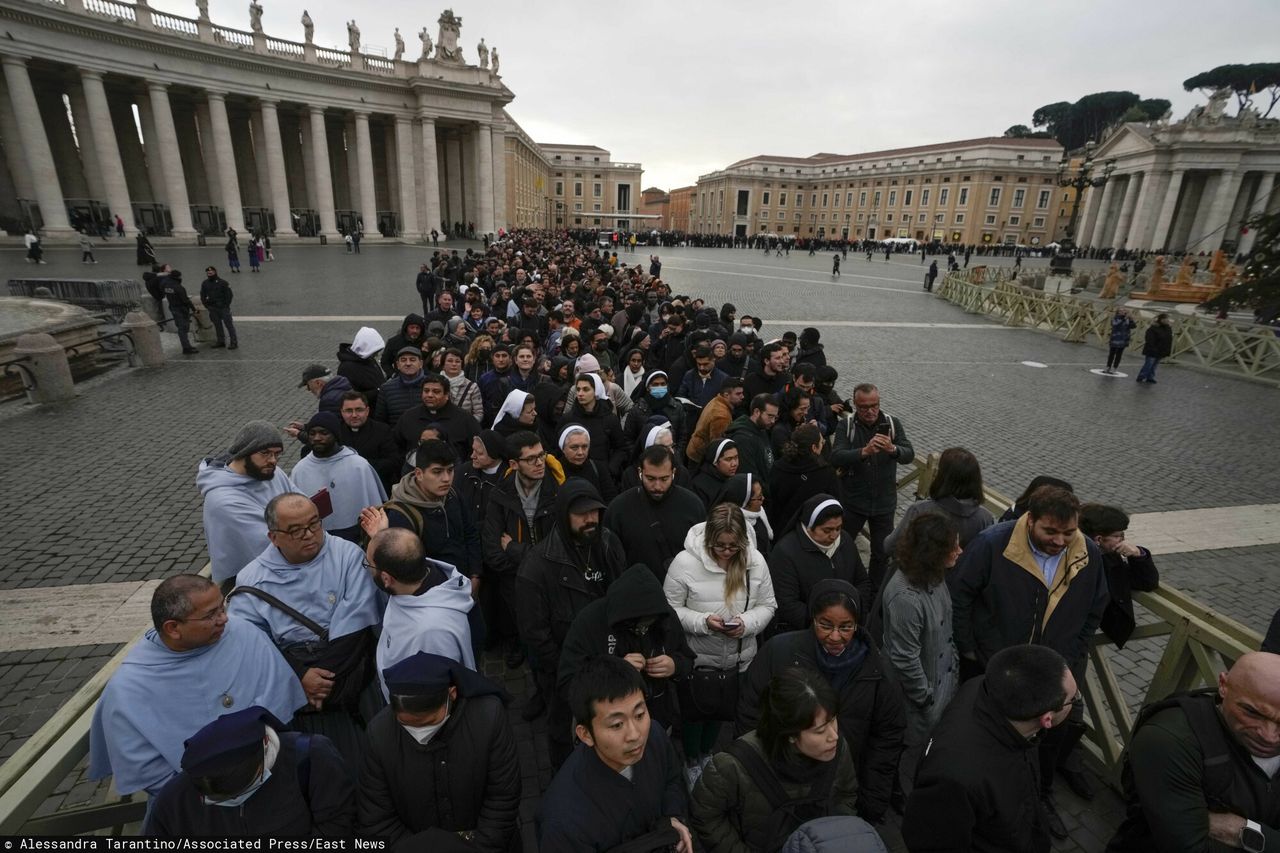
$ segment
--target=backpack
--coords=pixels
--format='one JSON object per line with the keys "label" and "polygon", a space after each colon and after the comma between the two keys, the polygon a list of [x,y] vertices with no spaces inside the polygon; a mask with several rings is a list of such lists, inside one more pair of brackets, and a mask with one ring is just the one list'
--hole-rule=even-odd
{"label": "backpack", "polygon": [[790,797],[763,755],[743,740],[739,739],[732,742],[727,750],[743,767],[754,784],[768,802],[770,811],[763,828],[748,832],[744,841],[753,850],[779,850],[798,827],[811,820],[830,815],[835,776],[834,763],[839,760],[839,756],[833,761],[832,772],[821,773],[816,777],[807,793],[799,797]]}

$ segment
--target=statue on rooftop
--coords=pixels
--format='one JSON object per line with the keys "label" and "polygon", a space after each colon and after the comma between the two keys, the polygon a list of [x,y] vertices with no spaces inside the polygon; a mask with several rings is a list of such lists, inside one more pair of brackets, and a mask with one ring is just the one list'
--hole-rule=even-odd
{"label": "statue on rooftop", "polygon": [[446,9],[438,20],[439,30],[437,39],[436,56],[437,60],[443,60],[463,65],[462,49],[459,44],[460,30],[462,19],[454,15],[452,9]]}
{"label": "statue on rooftop", "polygon": [[263,10],[262,6],[254,0],[250,0],[249,9],[251,31],[255,33],[262,33],[263,29],[261,21]]}
{"label": "statue on rooftop", "polygon": [[314,23],[305,8],[301,18],[301,22],[304,28],[304,38],[306,43],[310,45],[313,41],[314,31]]}
{"label": "statue on rooftop", "polygon": [[499,73],[499,55],[496,46],[491,49],[492,72],[496,75]]}
{"label": "statue on rooftop", "polygon": [[418,34],[422,44],[422,53],[419,61],[430,59],[433,46],[432,40],[425,26]]}
{"label": "statue on rooftop", "polygon": [[394,42],[395,46],[394,61],[401,61],[405,48],[405,44],[397,26],[394,33]]}
{"label": "statue on rooftop", "polygon": [[480,69],[489,69],[489,50],[482,37],[477,47],[477,51]]}
{"label": "statue on rooftop", "polygon": [[347,23],[350,50],[354,53],[358,53],[360,49],[361,39],[361,35],[360,30],[354,19]]}

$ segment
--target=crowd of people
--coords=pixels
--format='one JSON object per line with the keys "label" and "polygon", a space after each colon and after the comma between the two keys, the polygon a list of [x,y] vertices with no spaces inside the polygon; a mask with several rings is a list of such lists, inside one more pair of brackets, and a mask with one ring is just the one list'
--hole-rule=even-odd
{"label": "crowd of people", "polygon": [[[566,233],[513,232],[481,251],[436,251],[420,267],[410,299],[421,302],[390,335],[366,326],[338,346],[333,362],[306,366],[296,393],[314,395],[314,412],[284,428],[253,420],[197,467],[212,577],[182,574],[161,582],[152,599],[153,626],[108,682],[92,723],[90,775],[151,796],[145,830],[154,836],[374,834],[402,849],[517,850],[523,779],[505,691],[479,663],[528,672],[529,696],[517,710],[528,722],[543,717],[553,780],[541,797],[535,830],[542,851],[884,850],[875,828],[897,815],[909,850],[1045,851],[1068,832],[1054,802],[1055,784],[1090,798],[1093,784],[1081,761],[1082,695],[1091,640],[1099,629],[1121,647],[1135,631],[1132,591],[1154,589],[1160,578],[1150,551],[1127,542],[1124,510],[1079,499],[1066,480],[1039,476],[999,520],[986,508],[981,463],[969,449],[946,448],[925,494],[899,515],[898,473],[915,458],[906,422],[886,411],[895,392],[852,377],[845,397],[817,328],[773,331],[755,316],[673,291],[653,262],[629,266]],[[1280,656],[1264,651],[1240,658],[1213,695],[1181,696],[1141,716],[1125,780],[1130,809],[1113,850],[1202,849],[1209,838],[1258,851],[1280,828],[1272,780],[1280,763]],[[301,457],[289,473],[280,461],[295,445]],[[855,538],[869,539],[865,564]]]}

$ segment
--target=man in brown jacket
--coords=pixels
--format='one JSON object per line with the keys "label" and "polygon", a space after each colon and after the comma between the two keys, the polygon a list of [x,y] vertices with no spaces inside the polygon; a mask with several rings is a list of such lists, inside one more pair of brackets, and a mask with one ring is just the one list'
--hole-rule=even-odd
{"label": "man in brown jacket", "polygon": [[692,467],[700,464],[707,447],[724,433],[735,416],[735,409],[741,405],[744,399],[743,381],[732,377],[725,380],[718,394],[709,401],[703,409],[686,447],[686,456],[690,461]]}

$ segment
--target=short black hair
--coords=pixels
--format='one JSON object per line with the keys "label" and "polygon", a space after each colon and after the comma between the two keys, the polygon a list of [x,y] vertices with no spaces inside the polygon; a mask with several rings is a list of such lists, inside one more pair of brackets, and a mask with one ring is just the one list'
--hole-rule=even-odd
{"label": "short black hair", "polygon": [[1027,644],[1007,647],[992,656],[986,668],[985,683],[988,694],[1002,715],[1013,721],[1031,721],[1045,713],[1062,709],[1068,700],[1063,687],[1063,677],[1068,668],[1065,659],[1056,651],[1046,646]]}
{"label": "short black hair", "polygon": [[732,390],[743,388],[744,384],[740,378],[734,377],[730,377],[725,379],[718,393],[724,393],[734,391]]}
{"label": "short black hair", "polygon": [[658,467],[668,464],[675,466],[675,457],[671,448],[664,445],[654,444],[644,450],[639,459],[639,463],[638,467],[642,468],[646,464],[651,466]]}
{"label": "short black hair", "polygon": [[524,449],[542,444],[542,438],[535,432],[523,429],[512,433],[506,439],[506,449],[510,459],[514,459],[519,457]]}
{"label": "short black hair", "polygon": [[449,684],[426,693],[409,696],[400,696],[392,694],[389,702],[393,713],[404,711],[410,713],[431,713],[445,705],[448,700]]}
{"label": "short black hair", "polygon": [[1130,520],[1129,515],[1119,508],[1100,504],[1089,503],[1080,506],[1078,523],[1080,530],[1088,537],[1109,535],[1127,530]]}
{"label": "short black hair", "polygon": [[364,392],[353,390],[344,393],[341,398],[342,402],[353,401],[362,401],[367,407],[368,403],[368,398]]}
{"label": "short black hair", "polygon": [[816,367],[812,364],[808,362],[798,362],[792,369],[792,376],[797,379],[802,378],[816,382]]}
{"label": "short black hair", "polygon": [[1027,514],[1033,519],[1048,518],[1060,521],[1074,520],[1079,516],[1080,502],[1073,492],[1056,486],[1042,486],[1031,494],[1027,502]]}
{"label": "short black hair", "polygon": [[781,342],[775,341],[765,345],[761,351],[761,358],[765,360],[769,359],[772,355],[780,350],[784,349],[784,346]]}
{"label": "short black hair", "polygon": [[569,689],[569,704],[576,723],[591,731],[596,702],[617,701],[637,692],[644,696],[644,682],[639,672],[629,663],[621,658],[604,655],[595,655],[584,660]]}
{"label": "short black hair", "polygon": [[700,344],[693,350],[693,357],[696,359],[713,357],[713,351],[711,346],[707,344]]}
{"label": "short black hair", "polygon": [[773,676],[760,697],[757,734],[768,757],[776,762],[784,759],[795,738],[802,732],[813,727],[819,709],[825,710],[829,719],[837,716],[838,704],[835,692],[826,678],[806,667],[788,667]]}
{"label": "short black hair", "polygon": [[433,372],[426,372],[421,384],[424,387],[430,384],[435,384],[440,386],[442,390],[448,393],[450,389],[450,383],[443,375]]}
{"label": "short black hair", "polygon": [[415,468],[424,470],[433,465],[440,465],[453,466],[458,462],[458,453],[452,445],[445,441],[437,439],[431,439],[420,443],[414,457],[414,464]]}
{"label": "short black hair", "polygon": [[157,632],[163,634],[163,625],[168,621],[180,621],[191,615],[192,609],[191,599],[192,595],[203,592],[216,585],[205,576],[190,574],[180,574],[163,581],[153,592],[150,608],[154,627]]}
{"label": "short black hair", "polygon": [[775,395],[767,393],[761,393],[752,398],[750,405],[750,412],[754,413],[758,411],[763,411],[770,405],[780,408],[777,397]]}

